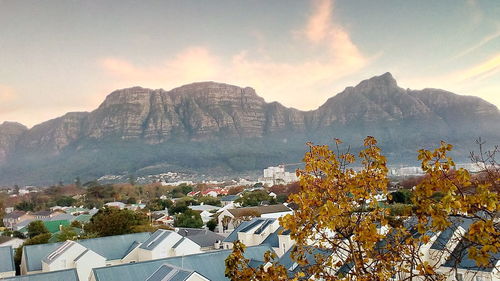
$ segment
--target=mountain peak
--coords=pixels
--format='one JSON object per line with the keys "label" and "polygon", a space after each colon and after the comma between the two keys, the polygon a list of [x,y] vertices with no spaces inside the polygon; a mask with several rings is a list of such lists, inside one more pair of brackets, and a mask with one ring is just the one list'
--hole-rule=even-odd
{"label": "mountain peak", "polygon": [[398,87],[397,82],[390,72],[389,72],[384,73],[384,74],[370,78],[359,83],[358,86],[365,87],[367,86],[381,88],[379,87],[390,88],[396,88]]}

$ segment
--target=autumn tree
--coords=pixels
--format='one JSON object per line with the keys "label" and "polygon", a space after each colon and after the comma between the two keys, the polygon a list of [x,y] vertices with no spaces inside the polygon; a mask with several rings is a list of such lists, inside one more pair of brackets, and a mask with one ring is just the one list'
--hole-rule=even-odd
{"label": "autumn tree", "polygon": [[[289,201],[297,206],[295,213],[280,218],[280,225],[288,231],[295,242],[290,255],[296,266],[293,272],[278,263],[274,253],[270,252],[264,256],[265,264],[252,268],[244,255],[245,246],[238,241],[234,243],[233,252],[226,260],[226,276],[232,280],[348,280],[443,280],[446,273],[436,271],[438,265],[424,256],[423,247],[429,245],[431,236],[449,228],[457,217],[474,220],[468,230],[456,232],[462,237],[457,237],[460,249],[465,249],[472,260],[480,267],[494,266],[492,258],[500,249],[498,218],[498,192],[499,174],[490,176],[491,181],[475,182],[466,170],[456,169],[455,164],[447,154],[453,146],[443,142],[435,151],[419,150],[419,157],[426,175],[413,192],[412,202],[414,206],[409,215],[396,222],[380,199],[389,196],[386,160],[373,137],[367,137],[364,142],[364,149],[356,156],[349,152],[340,153],[340,141],[336,140],[334,152],[329,146],[308,144],[310,149],[304,156],[305,168],[298,171],[300,191],[290,196]],[[352,167],[357,161],[362,166],[359,170]],[[436,199],[435,193],[443,194],[440,199]]]}

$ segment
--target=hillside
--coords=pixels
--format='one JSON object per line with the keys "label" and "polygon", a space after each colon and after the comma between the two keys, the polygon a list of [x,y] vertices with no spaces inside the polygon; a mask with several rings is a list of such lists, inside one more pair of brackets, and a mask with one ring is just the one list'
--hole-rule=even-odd
{"label": "hillside", "polygon": [[384,152],[392,163],[409,163],[414,161],[417,148],[437,145],[440,139],[457,145],[455,156],[463,160],[474,147],[474,140],[480,136],[492,143],[497,143],[500,138],[500,114],[495,106],[479,98],[459,95],[436,89],[412,90],[401,88],[389,72],[347,88],[328,100],[316,110],[306,112],[286,107],[276,102],[268,103],[252,89],[212,82],[194,83],[167,91],[136,87],[113,91],[97,109],[91,112],[68,113],[61,117],[37,125],[29,130],[20,124],[6,123],[0,125],[0,184],[25,184],[52,183],[59,180],[70,181],[78,176],[87,181],[108,174],[137,174],[154,172],[179,171],[220,174],[230,174],[260,169],[269,165],[300,160],[305,150],[305,141],[328,143],[335,136],[357,146],[367,134],[379,139]]}

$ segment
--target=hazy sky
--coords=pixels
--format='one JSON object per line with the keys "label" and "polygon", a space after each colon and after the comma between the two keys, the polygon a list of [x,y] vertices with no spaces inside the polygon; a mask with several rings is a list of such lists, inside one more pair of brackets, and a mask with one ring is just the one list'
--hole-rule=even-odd
{"label": "hazy sky", "polygon": [[268,101],[278,101],[285,105],[306,110],[316,108],[328,98],[363,79],[389,71],[394,75],[401,87],[419,89],[427,87],[441,88],[461,94],[477,95],[500,107],[500,1],[416,0],[412,1],[390,0],[323,0],[303,1],[281,0],[187,0],[169,1],[89,0],[83,1],[57,0],[0,0],[0,123],[6,120],[17,121],[30,126],[71,111],[89,111],[95,109],[112,90],[134,86],[168,89],[196,81],[215,81],[252,87]]}

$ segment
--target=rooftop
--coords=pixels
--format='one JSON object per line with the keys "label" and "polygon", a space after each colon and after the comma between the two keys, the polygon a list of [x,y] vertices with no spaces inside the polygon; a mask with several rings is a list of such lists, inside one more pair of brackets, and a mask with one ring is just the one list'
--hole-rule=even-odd
{"label": "rooftop", "polygon": [[15,268],[13,256],[13,250],[11,246],[3,246],[5,247],[0,247],[0,273],[4,272],[8,272],[15,271]]}
{"label": "rooftop", "polygon": [[[232,250],[223,250],[176,257],[133,263],[97,268],[93,269],[93,273],[97,281],[130,281],[145,280],[158,270],[162,265],[167,264],[171,266],[179,267],[185,270],[195,271],[210,280],[218,280],[216,281],[229,280],[224,276],[225,268],[225,260]],[[262,262],[265,251],[272,251],[272,248],[266,245],[259,245],[261,246],[248,247],[245,252],[246,258]]]}

